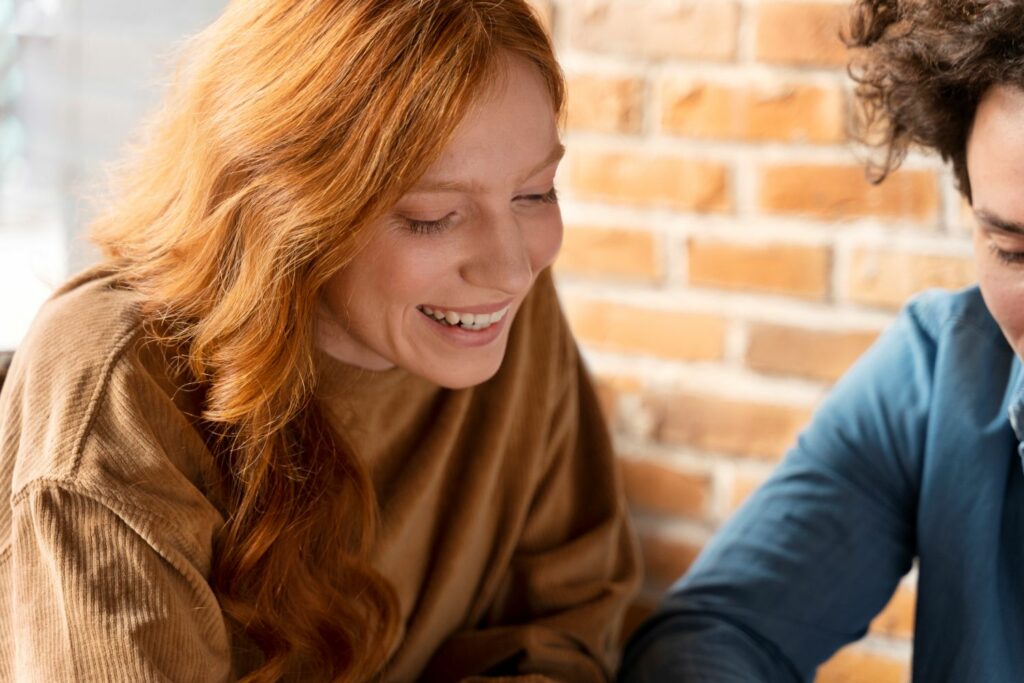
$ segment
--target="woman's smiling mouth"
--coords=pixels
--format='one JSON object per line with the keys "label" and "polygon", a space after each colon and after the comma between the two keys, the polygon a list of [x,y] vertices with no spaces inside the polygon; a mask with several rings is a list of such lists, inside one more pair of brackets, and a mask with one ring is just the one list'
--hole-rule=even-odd
{"label": "woman's smiling mouth", "polygon": [[437,308],[421,305],[416,308],[427,317],[446,327],[457,327],[464,330],[478,332],[489,328],[502,320],[509,311],[511,306],[507,305],[496,311],[488,313],[471,313]]}

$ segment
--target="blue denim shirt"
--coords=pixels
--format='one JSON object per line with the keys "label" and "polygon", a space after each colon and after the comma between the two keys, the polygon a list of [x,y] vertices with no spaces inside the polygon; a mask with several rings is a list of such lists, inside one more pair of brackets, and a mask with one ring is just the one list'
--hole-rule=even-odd
{"label": "blue denim shirt", "polygon": [[863,636],[872,618],[882,609],[915,558],[920,562],[913,673],[915,682],[1024,682],[1024,387],[1021,364],[987,310],[976,287],[956,294],[931,292],[916,298],[834,389],[772,477],[721,530],[655,613],[631,638],[619,679],[627,683],[805,681],[839,647]]}

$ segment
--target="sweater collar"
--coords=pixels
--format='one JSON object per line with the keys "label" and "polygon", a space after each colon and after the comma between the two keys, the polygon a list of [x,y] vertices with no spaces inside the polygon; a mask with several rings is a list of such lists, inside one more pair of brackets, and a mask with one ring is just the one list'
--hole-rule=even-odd
{"label": "sweater collar", "polygon": [[318,393],[325,397],[345,396],[351,398],[367,398],[394,390],[406,382],[413,380],[415,376],[398,366],[382,371],[374,371],[348,364],[332,356],[321,349],[317,349],[316,356],[318,379]]}

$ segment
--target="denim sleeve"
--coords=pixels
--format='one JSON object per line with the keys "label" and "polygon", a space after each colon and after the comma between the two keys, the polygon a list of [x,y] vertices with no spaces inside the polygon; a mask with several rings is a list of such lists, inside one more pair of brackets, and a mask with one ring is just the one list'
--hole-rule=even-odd
{"label": "denim sleeve", "polygon": [[834,389],[777,470],[711,541],[687,575],[675,585],[659,609],[629,640],[619,680],[626,683],[789,681],[811,680],[817,667],[841,646],[864,635],[871,619],[883,608],[915,556],[915,513],[935,357],[935,342],[912,307],[907,309]]}

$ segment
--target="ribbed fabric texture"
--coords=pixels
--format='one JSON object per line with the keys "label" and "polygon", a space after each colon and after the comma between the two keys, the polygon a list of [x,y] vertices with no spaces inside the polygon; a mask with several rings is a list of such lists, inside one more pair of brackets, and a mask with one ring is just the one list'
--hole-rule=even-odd
{"label": "ribbed fabric texture", "polygon": [[[558,307],[549,273],[544,273],[516,318],[503,368],[490,382],[467,390],[447,391],[398,369],[382,373],[364,372],[322,355],[318,400],[370,470],[380,501],[384,520],[374,562],[397,590],[404,620],[384,681],[472,681],[485,674],[520,681],[603,681],[610,675],[618,624],[638,581],[635,545],[614,471],[612,452],[593,391]],[[215,460],[191,422],[202,406],[169,378],[165,360],[152,347],[141,344],[136,296],[97,271],[82,276],[45,305],[15,357],[0,397],[0,479],[9,493],[9,505],[0,507],[0,576],[0,681],[229,681],[253,665],[230,654],[246,644],[234,643],[209,584],[213,537],[224,521],[210,500]]]}

